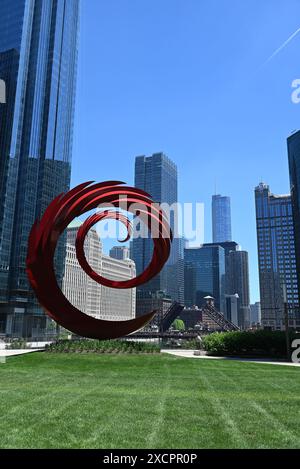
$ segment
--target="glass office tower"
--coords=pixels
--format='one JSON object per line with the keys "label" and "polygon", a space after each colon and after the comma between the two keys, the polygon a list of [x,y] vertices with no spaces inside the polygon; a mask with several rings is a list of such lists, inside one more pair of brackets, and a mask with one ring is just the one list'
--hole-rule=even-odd
{"label": "glass office tower", "polygon": [[[226,275],[225,282],[225,293],[228,295],[233,294],[232,290],[231,279],[233,274],[230,271],[229,259],[229,255],[231,251],[236,251],[239,249],[239,245],[234,241],[231,241],[227,242],[209,243],[205,243],[204,246],[220,246],[224,249],[225,257],[225,271]],[[236,293],[238,292],[233,292]]]}
{"label": "glass office tower", "polygon": [[293,223],[292,210],[291,195],[273,195],[270,191],[269,186],[261,182],[255,190],[257,236],[259,269],[261,308],[261,319],[263,327],[274,329],[284,329],[285,325],[284,320],[284,290],[286,288],[289,311],[289,323],[290,327],[300,327],[298,287]]}
{"label": "glass office tower", "polygon": [[[0,316],[1,332],[11,336],[29,336],[42,334],[45,327],[45,316],[35,301],[30,290],[25,270],[28,237],[32,224],[43,212],[51,200],[57,195],[68,190],[70,179],[77,61],[79,10],[79,0],[0,0],[0,78],[6,80],[7,90],[7,104],[0,107],[0,149],[1,153],[0,166]],[[56,267],[58,282],[61,283],[64,269],[64,240],[58,246]]]}
{"label": "glass office tower", "polygon": [[213,243],[216,243],[232,241],[231,224],[231,206],[230,197],[218,195],[212,195],[212,227]]}
{"label": "glass office tower", "polygon": [[197,248],[186,248],[184,251],[185,273],[185,305],[189,307],[196,305],[200,307],[205,303],[204,297],[211,296],[215,298],[215,306],[220,312],[225,313],[225,251],[221,246],[215,245],[204,246]]}
{"label": "glass office tower", "polygon": [[290,183],[290,188],[292,203],[293,218],[294,230],[295,242],[296,260],[298,280],[298,288],[300,288],[300,131],[297,131],[290,136],[287,140],[288,152],[289,169]]}
{"label": "glass office tower", "polygon": [[233,241],[227,241],[229,242],[210,243],[206,243],[202,246],[220,246],[224,249],[225,257],[225,294],[230,298],[225,302],[231,306],[230,300],[237,304],[237,325],[243,329],[247,329],[250,324],[250,295],[249,278],[248,255],[247,251],[241,251],[239,245]]}
{"label": "glass office tower", "polygon": [[247,329],[250,325],[250,295],[249,272],[248,251],[236,250],[234,251],[230,251],[228,258],[229,289],[229,293],[232,295],[238,294],[238,326],[242,329]]}
{"label": "glass office tower", "polygon": [[[136,157],[135,164],[135,186],[145,191],[150,194],[155,202],[160,204],[164,203],[170,206],[178,201],[177,174],[177,168],[174,162],[163,153],[157,153],[148,157],[142,156]],[[184,272],[183,249],[183,241],[177,237],[173,240],[170,257],[162,272],[149,282],[139,287],[139,291],[146,291],[154,293],[160,291],[171,297],[175,301],[183,303],[184,299]],[[151,259],[153,248],[153,241],[149,238],[140,238],[133,239],[132,246],[132,257],[136,265],[137,275],[146,269]],[[170,217],[170,222],[171,228],[174,232],[174,214],[171,210]]]}

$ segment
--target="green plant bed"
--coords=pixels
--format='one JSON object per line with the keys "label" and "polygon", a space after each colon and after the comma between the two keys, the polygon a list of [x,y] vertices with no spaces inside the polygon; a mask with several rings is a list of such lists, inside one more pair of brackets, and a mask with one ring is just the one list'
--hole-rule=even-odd
{"label": "green plant bed", "polygon": [[101,354],[105,353],[110,354],[139,354],[160,353],[160,349],[159,345],[150,343],[128,341],[122,340],[109,340],[105,341],[82,339],[80,340],[61,340],[46,347],[46,352],[51,353],[77,353],[88,354],[92,353]]}
{"label": "green plant bed", "polygon": [[[286,358],[286,336],[284,332],[278,331],[269,331],[261,330],[252,332],[244,331],[243,332],[239,331],[210,334],[203,338],[203,348],[207,351],[209,355],[216,356],[231,356],[280,358]],[[298,336],[294,333],[290,333],[290,341],[291,341]]]}
{"label": "green plant bed", "polygon": [[200,341],[196,339],[191,339],[189,340],[183,340],[182,343],[182,347],[183,349],[196,350],[200,350],[202,347],[202,345]]}
{"label": "green plant bed", "polygon": [[25,349],[29,348],[27,346],[27,343],[25,339],[14,339],[7,347],[7,349],[12,350]]}

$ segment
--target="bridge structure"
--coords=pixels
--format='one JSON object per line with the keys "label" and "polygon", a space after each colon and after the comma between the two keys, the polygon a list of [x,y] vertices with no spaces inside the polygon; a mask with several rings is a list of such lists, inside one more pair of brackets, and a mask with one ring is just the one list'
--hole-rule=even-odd
{"label": "bridge structure", "polygon": [[[147,330],[143,329],[131,335],[137,338],[175,338],[190,339],[197,338],[200,334],[205,335],[214,331],[206,329],[185,332],[181,331],[169,331],[169,329],[172,324],[180,315],[184,309],[183,305],[177,302],[173,302],[164,315],[160,318],[160,322],[158,330],[151,329]],[[213,323],[218,326],[218,330],[223,332],[236,331],[241,329],[229,320],[220,312],[215,307],[213,301],[207,301],[206,305],[198,310],[202,317],[209,319]]]}
{"label": "bridge structure", "polygon": [[201,310],[203,314],[207,316],[217,324],[219,325],[222,331],[239,331],[240,329],[237,325],[233,323],[229,320],[221,313],[217,310],[213,304],[208,302]]}
{"label": "bridge structure", "polygon": [[161,321],[160,325],[160,329],[161,333],[168,331],[168,330],[174,321],[180,314],[184,308],[184,306],[177,302],[173,302],[162,318]]}

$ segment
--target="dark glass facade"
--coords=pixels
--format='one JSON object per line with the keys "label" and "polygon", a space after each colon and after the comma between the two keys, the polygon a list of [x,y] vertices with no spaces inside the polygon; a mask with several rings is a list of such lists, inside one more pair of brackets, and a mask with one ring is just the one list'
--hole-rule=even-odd
{"label": "dark glass facade", "polygon": [[[161,204],[167,204],[170,206],[178,201],[177,176],[177,168],[174,162],[163,153],[156,153],[149,157],[142,156],[136,157],[135,164],[135,186],[145,191],[150,194],[155,202]],[[178,238],[174,238],[172,245],[170,257],[162,272],[149,282],[139,288],[139,290],[153,292],[162,291],[176,301],[183,303],[184,299],[184,272],[183,249],[183,241]],[[149,236],[148,238],[137,238],[133,240],[132,245],[131,254],[136,265],[136,269],[138,274],[145,270],[151,260],[153,248],[153,243]],[[170,212],[170,225],[174,232],[174,212]]]}
{"label": "dark glass facade", "polygon": [[[243,329],[247,329],[250,324],[250,305],[249,278],[248,255],[247,251],[241,251],[239,245],[233,241],[227,241],[229,242],[207,243],[203,246],[219,246],[224,249],[225,257],[225,294],[231,298],[237,294],[239,299],[235,298],[234,302],[237,303],[237,309],[238,307],[236,325]],[[230,312],[226,310],[227,317],[230,318]],[[230,299],[228,299],[227,304],[230,305],[229,309],[231,308]]]}
{"label": "dark glass facade", "polygon": [[195,305],[201,306],[205,303],[204,296],[214,296],[216,308],[221,312],[225,313],[225,250],[220,246],[213,246],[205,246],[198,248],[186,248],[184,251],[185,273],[185,306],[190,307]]}
{"label": "dark glass facade", "polygon": [[[0,147],[1,153],[0,174],[0,290],[1,332],[8,335],[29,337],[42,334],[45,324],[45,316],[37,304],[30,290],[25,270],[25,262],[27,251],[28,235],[36,218],[40,217],[51,200],[60,193],[68,190],[70,180],[78,43],[79,0],[0,0],[0,78],[6,80],[7,90],[7,104],[0,107]],[[59,244],[56,255],[56,267],[58,282],[61,283],[64,269],[65,244],[63,239]]]}
{"label": "dark glass facade", "polygon": [[295,245],[296,261],[297,270],[298,292],[300,288],[300,131],[297,131],[290,136],[287,140],[288,154],[289,169],[290,181],[290,188],[292,204],[293,219],[294,229]]}
{"label": "dark glass facade", "polygon": [[231,286],[231,278],[229,260],[229,253],[232,251],[236,251],[239,249],[239,245],[234,241],[229,241],[227,242],[209,243],[205,243],[204,246],[219,246],[223,248],[224,249],[225,257],[225,294],[233,294]]}
{"label": "dark glass facade", "polygon": [[298,286],[297,277],[295,246],[292,204],[290,195],[275,195],[271,194],[269,186],[261,182],[255,190],[257,234],[260,288],[261,306],[261,319],[263,327],[274,329],[284,329],[284,289],[286,288],[289,311],[289,323],[290,327],[300,327]]}
{"label": "dark glass facade", "polygon": [[226,196],[216,195],[212,195],[212,231],[213,243],[217,243],[224,242],[232,240],[231,223],[231,204],[230,197]]}

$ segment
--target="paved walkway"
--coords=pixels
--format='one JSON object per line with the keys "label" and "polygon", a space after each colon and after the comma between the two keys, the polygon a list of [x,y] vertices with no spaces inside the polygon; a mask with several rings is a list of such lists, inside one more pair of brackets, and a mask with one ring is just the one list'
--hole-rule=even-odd
{"label": "paved walkway", "polygon": [[23,349],[13,350],[3,349],[5,350],[0,350],[0,358],[3,357],[7,357],[21,355],[34,352],[39,351],[39,349]]}
{"label": "paved walkway", "polygon": [[164,349],[160,352],[184,358],[189,358],[219,360],[228,360],[244,362],[257,363],[277,365],[292,366],[296,366],[300,367],[300,363],[283,362],[271,360],[263,359],[252,359],[236,357],[216,357],[204,355],[194,355],[194,350],[187,350],[173,349],[175,350],[168,349]]}
{"label": "paved walkway", "polygon": [[[190,358],[214,360],[227,360],[243,362],[257,363],[277,365],[292,366],[300,367],[300,363],[281,362],[272,360],[260,359],[252,359],[236,357],[216,357],[204,355],[194,355],[194,350],[164,349],[160,352],[184,358]],[[16,350],[0,350],[0,359],[4,358],[26,354],[36,352],[41,350],[39,349],[20,349]]]}

